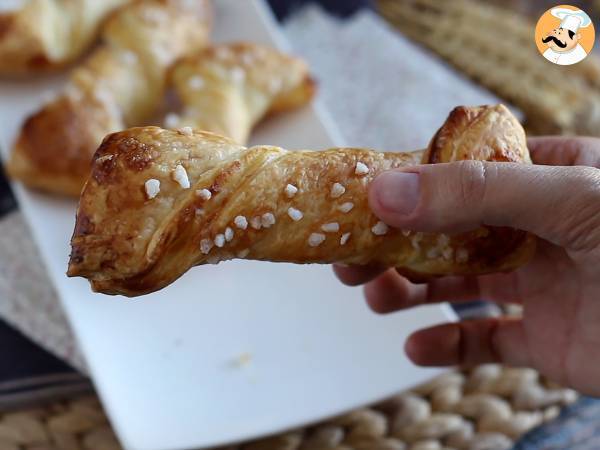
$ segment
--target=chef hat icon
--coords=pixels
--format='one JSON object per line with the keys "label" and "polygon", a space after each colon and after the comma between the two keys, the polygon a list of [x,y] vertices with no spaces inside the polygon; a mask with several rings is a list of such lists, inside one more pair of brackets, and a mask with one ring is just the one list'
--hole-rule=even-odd
{"label": "chef hat icon", "polygon": [[591,24],[591,20],[589,16],[582,10],[573,10],[566,8],[554,8],[551,10],[551,14],[561,20],[560,27],[564,29],[569,30],[575,33],[581,28],[586,28]]}

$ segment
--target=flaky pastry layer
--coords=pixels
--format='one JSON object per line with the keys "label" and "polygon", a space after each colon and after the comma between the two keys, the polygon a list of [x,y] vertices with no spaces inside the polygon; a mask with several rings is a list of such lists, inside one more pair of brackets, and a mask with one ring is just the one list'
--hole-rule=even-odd
{"label": "flaky pastry layer", "polygon": [[12,11],[0,12],[0,75],[12,76],[42,72],[59,68],[79,57],[93,42],[104,19],[116,8],[129,2],[128,0],[26,0],[22,8]]}
{"label": "flaky pastry layer", "polygon": [[153,127],[135,128],[108,136],[95,155],[92,173],[81,195],[68,272],[69,276],[82,276],[89,279],[94,290],[105,293],[137,296],[163,288],[194,266],[237,258],[279,262],[369,264],[399,267],[404,272],[415,278],[449,275],[474,274],[511,270],[527,261],[533,250],[534,238],[525,232],[505,228],[483,227],[457,235],[416,233],[393,229],[379,221],[369,209],[367,195],[369,183],[379,172],[408,165],[448,162],[468,159],[530,163],[524,131],[512,114],[503,105],[469,108],[457,107],[431,141],[427,150],[420,153],[386,153],[354,148],[339,148],[322,151],[289,151],[276,147],[262,146],[247,148],[212,133],[171,131]]}
{"label": "flaky pastry layer", "polygon": [[115,12],[102,28],[102,43],[79,68],[74,69],[64,92],[26,120],[17,139],[7,168],[10,175],[26,184],[49,192],[77,196],[89,174],[93,153],[107,134],[131,126],[140,125],[153,116],[164,96],[167,70],[177,58],[198,50],[207,44],[210,27],[210,8],[207,0],[147,0],[126,5]]}
{"label": "flaky pastry layer", "polygon": [[302,106],[311,100],[315,91],[315,82],[311,77],[306,63],[300,59],[261,45],[245,42],[211,46],[176,63],[170,72],[169,78],[183,106],[181,116],[169,116],[175,118],[174,123],[166,122],[167,128],[178,128],[189,126],[195,129],[213,132],[228,137],[241,144],[245,144],[254,126],[265,116]]}

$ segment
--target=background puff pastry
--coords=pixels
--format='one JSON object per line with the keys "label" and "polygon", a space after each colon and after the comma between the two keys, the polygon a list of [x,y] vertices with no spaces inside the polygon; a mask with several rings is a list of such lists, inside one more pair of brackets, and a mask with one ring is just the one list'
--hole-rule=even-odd
{"label": "background puff pastry", "polygon": [[28,119],[23,126],[7,168],[10,175],[29,185],[51,192],[77,196],[89,173],[92,155],[104,137],[109,133],[131,126],[140,125],[151,118],[163,100],[167,68],[178,58],[196,51],[207,44],[210,26],[210,9],[207,1],[167,0],[147,0],[122,7],[106,22],[102,33],[103,43],[82,66],[73,71],[64,93]]}
{"label": "background puff pastry", "polygon": [[80,56],[92,43],[96,37],[101,24],[107,15],[117,7],[129,2],[131,0],[26,0],[23,7],[19,10],[7,12],[0,12],[0,74],[13,75],[43,71],[63,66]]}
{"label": "background puff pastry", "polygon": [[286,55],[274,49],[251,43],[236,43],[210,47],[175,64],[170,73],[170,80],[183,106],[182,116],[169,116],[165,126],[172,128],[190,126],[196,129],[209,131],[228,137],[241,144],[246,142],[253,127],[266,115],[302,106],[311,100],[315,91],[315,83],[310,76],[307,65],[300,59]]}
{"label": "background puff pastry", "polygon": [[193,266],[235,258],[302,263],[327,263],[378,264],[397,267],[420,278],[453,274],[478,274],[512,269],[526,262],[534,249],[534,238],[525,232],[503,228],[484,227],[458,235],[411,233],[389,228],[372,214],[368,206],[367,191],[369,183],[379,172],[400,166],[467,159],[530,163],[524,131],[512,114],[504,106],[456,108],[432,140],[425,153],[381,153],[363,149],[341,148],[324,151],[292,151],[266,146],[245,148],[224,137],[205,132],[168,131],[153,127],[131,129],[108,136],[95,155],[91,176],[82,192],[72,244],[68,275],[88,277],[95,291],[134,296],[158,290],[172,282]]}

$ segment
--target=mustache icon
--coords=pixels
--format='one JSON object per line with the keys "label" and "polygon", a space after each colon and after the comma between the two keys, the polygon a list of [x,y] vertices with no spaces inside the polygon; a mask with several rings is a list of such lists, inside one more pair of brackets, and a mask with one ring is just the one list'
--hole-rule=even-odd
{"label": "mustache icon", "polygon": [[557,46],[561,48],[565,48],[567,45],[566,43],[561,41],[557,38],[554,36],[547,36],[547,37],[542,39],[543,44],[544,43],[547,43],[551,41],[553,41]]}

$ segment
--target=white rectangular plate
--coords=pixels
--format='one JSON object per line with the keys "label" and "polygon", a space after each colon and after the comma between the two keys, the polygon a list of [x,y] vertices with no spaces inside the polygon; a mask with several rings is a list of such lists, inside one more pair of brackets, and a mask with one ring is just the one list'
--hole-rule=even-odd
{"label": "white rectangular plate", "polygon": [[[401,351],[406,336],[417,328],[454,318],[446,307],[433,306],[380,318],[368,311],[360,289],[346,288],[335,280],[329,267],[245,262],[231,262],[193,269],[180,280],[160,292],[135,300],[92,294],[85,279],[68,279],[65,274],[76,203],[44,196],[16,185],[16,193],[90,368],[91,374],[117,433],[127,448],[144,450],[204,447],[244,440],[310,423],[388,396],[419,382],[433,373],[410,365]],[[245,40],[285,47],[272,18],[261,1],[216,0],[216,37],[218,41]],[[323,122],[323,114],[315,106],[268,121],[254,136],[254,143],[276,144],[290,148],[324,148],[341,142]],[[45,93],[61,85],[62,77],[31,82],[0,82],[0,145],[6,155],[24,117],[39,106]]]}

